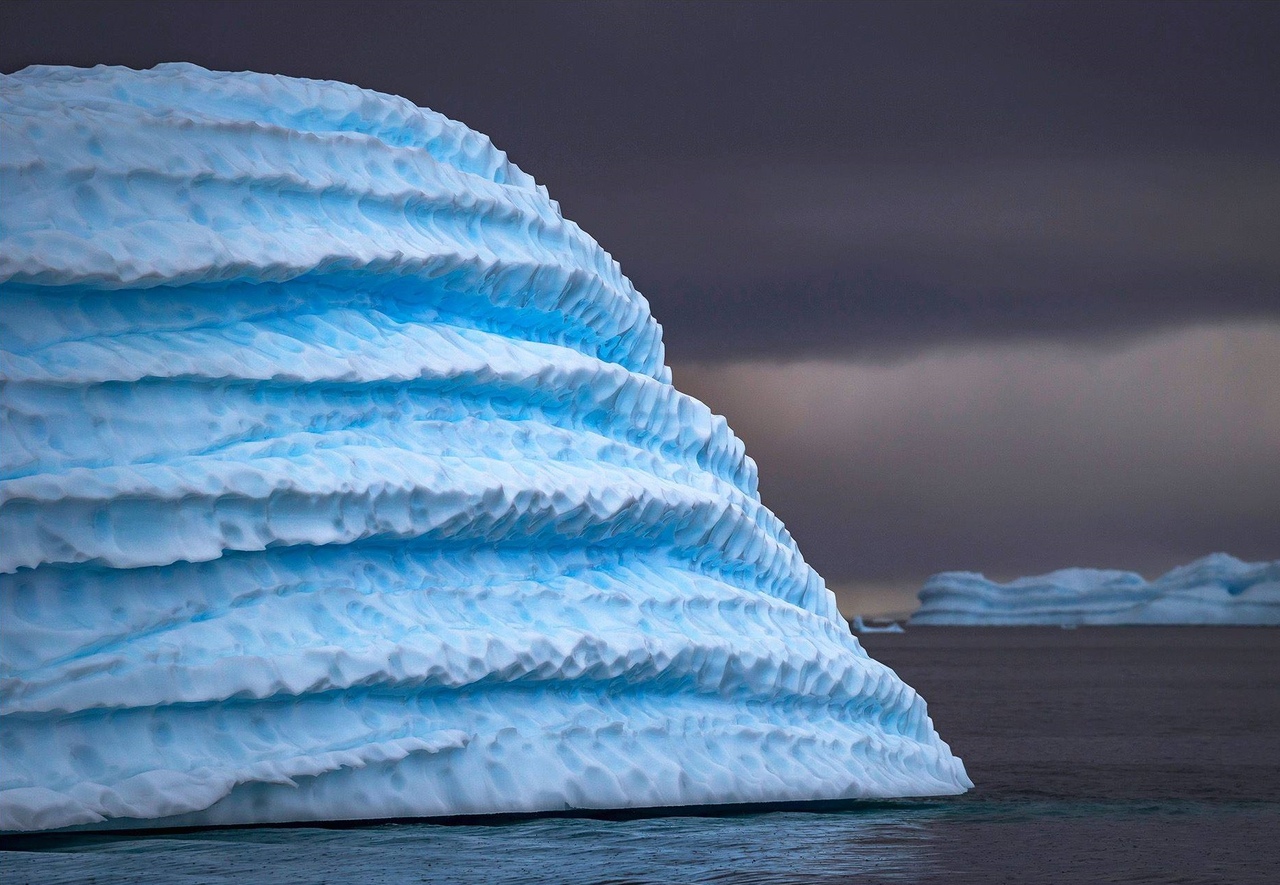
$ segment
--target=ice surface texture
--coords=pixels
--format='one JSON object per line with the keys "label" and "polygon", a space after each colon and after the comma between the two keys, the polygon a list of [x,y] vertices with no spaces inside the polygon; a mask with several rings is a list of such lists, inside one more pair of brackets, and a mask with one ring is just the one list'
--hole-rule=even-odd
{"label": "ice surface texture", "polygon": [[920,592],[921,607],[910,620],[915,625],[1124,625],[1159,624],[1280,625],[1280,562],[1246,563],[1220,552],[1177,568],[1150,583],[1133,572],[1086,569],[1064,569],[1043,576],[1022,578],[1002,585],[975,573],[949,572],[931,577]]}
{"label": "ice surface texture", "polygon": [[671,387],[658,324],[616,263],[485,137],[408,101],[337,84],[166,65],[153,70],[34,68],[3,78],[1,215],[3,476],[0,486],[0,623],[3,657],[0,828],[10,830],[322,820],[958,793],[971,785],[913,691],[859,647],[825,586],[757,495],[755,467],[721,417]]}

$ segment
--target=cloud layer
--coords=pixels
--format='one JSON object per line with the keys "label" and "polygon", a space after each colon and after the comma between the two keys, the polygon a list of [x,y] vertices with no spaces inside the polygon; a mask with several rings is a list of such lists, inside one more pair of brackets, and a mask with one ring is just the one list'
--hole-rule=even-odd
{"label": "cloud layer", "polygon": [[578,199],[601,240],[627,243],[634,277],[653,302],[675,360],[730,358],[734,355],[879,359],[950,342],[1029,338],[1084,339],[1134,334],[1216,318],[1280,317],[1280,163],[1222,156],[1060,159],[985,159],[918,165],[890,162],[761,164],[729,169],[670,168],[655,181],[641,173],[596,191],[599,205]]}
{"label": "cloud layer", "polygon": [[1244,558],[1275,558],[1280,504],[1280,324],[1195,327],[1109,348],[1036,343],[940,350],[893,365],[873,365],[831,360],[676,365],[676,384],[726,415],[760,465],[762,499],[785,521],[806,555],[831,584],[889,593],[915,587],[932,571],[971,568],[1002,580],[1070,565],[1127,568],[1153,574],[1221,548]]}

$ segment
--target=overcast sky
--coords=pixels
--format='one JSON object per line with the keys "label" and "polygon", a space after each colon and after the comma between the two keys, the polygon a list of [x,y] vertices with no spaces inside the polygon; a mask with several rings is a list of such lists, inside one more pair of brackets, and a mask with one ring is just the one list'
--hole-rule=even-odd
{"label": "overcast sky", "polygon": [[849,608],[899,608],[928,573],[962,567],[1005,578],[1071,565],[1132,568],[1150,575],[1217,549],[1251,559],[1280,556],[1280,4],[745,4],[109,3],[8,2],[0,6],[0,67],[8,73],[31,63],[151,65],[164,60],[340,80],[405,96],[487,133],[620,261],[663,325],[677,384],[727,416],[761,466],[762,493]]}

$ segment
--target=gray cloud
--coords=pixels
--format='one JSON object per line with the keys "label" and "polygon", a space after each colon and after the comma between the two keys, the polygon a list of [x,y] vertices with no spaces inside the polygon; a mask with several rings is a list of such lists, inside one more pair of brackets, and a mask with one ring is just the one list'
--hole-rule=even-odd
{"label": "gray cloud", "polygon": [[726,416],[760,466],[762,499],[785,520],[806,555],[832,585],[912,589],[935,570],[972,569],[1005,579],[1071,565],[1131,568],[1151,575],[1219,548],[1243,557],[1275,558],[1280,545],[1280,324],[1196,327],[1107,349],[1038,343],[947,349],[886,366],[828,360],[676,366],[676,384]]}
{"label": "gray cloud", "polygon": [[872,360],[959,339],[1130,335],[1210,318],[1280,316],[1280,164],[1271,160],[1209,155],[1057,160],[969,160],[923,165],[874,162],[859,164],[791,163],[707,169],[682,166],[628,176],[579,206],[604,244],[626,242],[637,283],[648,294],[676,359],[727,358],[737,354],[791,357],[810,353]]}

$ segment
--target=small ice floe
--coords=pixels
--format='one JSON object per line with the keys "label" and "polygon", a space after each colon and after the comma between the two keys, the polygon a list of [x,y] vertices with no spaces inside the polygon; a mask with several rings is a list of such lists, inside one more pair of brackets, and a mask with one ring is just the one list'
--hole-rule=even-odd
{"label": "small ice floe", "polygon": [[855,616],[851,624],[853,630],[859,633],[903,633],[904,630],[901,624],[893,620],[883,621],[876,621],[872,623],[866,622],[861,615]]}

